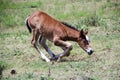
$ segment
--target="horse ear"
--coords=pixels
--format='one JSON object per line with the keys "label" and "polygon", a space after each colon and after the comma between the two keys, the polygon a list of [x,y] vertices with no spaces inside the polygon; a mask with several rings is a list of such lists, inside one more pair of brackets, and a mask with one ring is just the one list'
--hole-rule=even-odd
{"label": "horse ear", "polygon": [[84,34],[84,32],[82,28],[80,31],[80,35],[83,36]]}
{"label": "horse ear", "polygon": [[86,29],[84,33],[85,33],[86,36],[88,33],[88,29]]}
{"label": "horse ear", "polygon": [[82,28],[80,31],[80,36],[84,36],[88,34],[88,30],[85,30],[85,32]]}

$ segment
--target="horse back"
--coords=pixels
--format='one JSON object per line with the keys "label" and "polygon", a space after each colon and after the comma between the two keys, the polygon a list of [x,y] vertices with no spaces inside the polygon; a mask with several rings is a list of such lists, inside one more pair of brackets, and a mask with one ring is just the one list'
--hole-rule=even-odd
{"label": "horse back", "polygon": [[39,29],[40,34],[45,37],[49,39],[49,40],[53,40],[54,37],[57,36],[61,38],[65,37],[66,35],[66,33],[65,28],[63,24],[57,20],[53,18],[44,12],[40,11],[38,11],[34,13],[29,17],[29,22],[33,30],[34,29]]}

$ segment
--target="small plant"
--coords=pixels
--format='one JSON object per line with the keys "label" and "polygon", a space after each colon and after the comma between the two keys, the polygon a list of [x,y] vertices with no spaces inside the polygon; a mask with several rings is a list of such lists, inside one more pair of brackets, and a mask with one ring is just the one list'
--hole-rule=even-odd
{"label": "small plant", "polygon": [[7,66],[7,64],[5,62],[1,61],[0,62],[0,80],[2,77],[2,72]]}
{"label": "small plant", "polygon": [[27,78],[29,79],[34,78],[34,77],[33,73],[27,73]]}

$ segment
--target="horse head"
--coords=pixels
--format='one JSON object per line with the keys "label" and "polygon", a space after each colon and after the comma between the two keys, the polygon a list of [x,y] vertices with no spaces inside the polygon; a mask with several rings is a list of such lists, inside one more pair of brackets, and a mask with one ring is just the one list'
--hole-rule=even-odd
{"label": "horse head", "polygon": [[80,31],[80,35],[78,39],[78,43],[81,48],[89,54],[87,55],[90,55],[94,52],[90,45],[90,40],[87,35],[88,34],[88,30],[85,30],[85,32],[82,28]]}

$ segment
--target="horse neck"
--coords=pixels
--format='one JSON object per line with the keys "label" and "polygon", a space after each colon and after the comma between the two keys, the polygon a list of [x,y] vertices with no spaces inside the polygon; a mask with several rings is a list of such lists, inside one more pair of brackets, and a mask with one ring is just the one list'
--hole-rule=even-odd
{"label": "horse neck", "polygon": [[79,32],[80,31],[76,30],[69,28],[67,31],[67,40],[72,41],[76,41],[76,43],[79,37]]}

